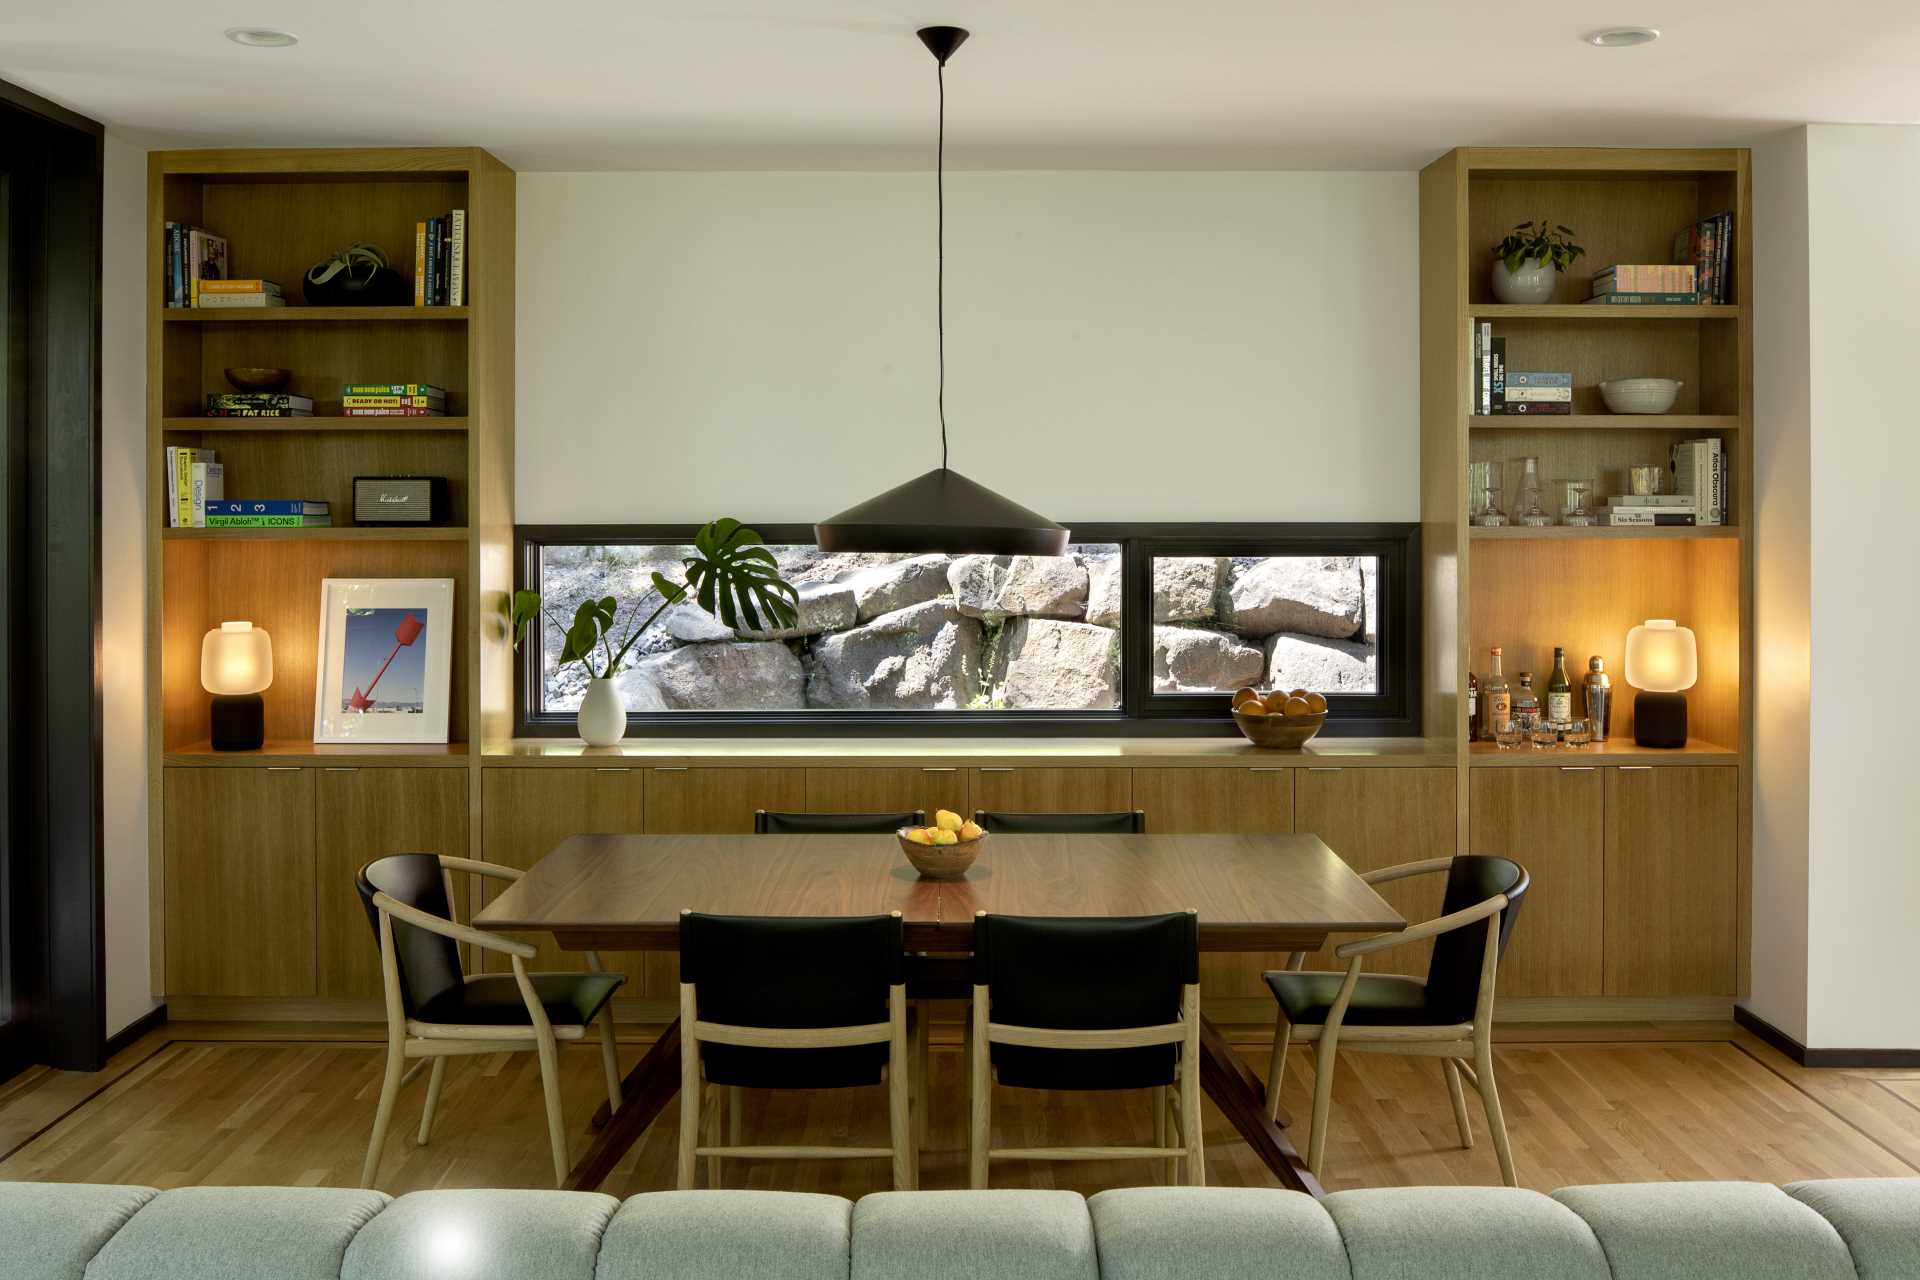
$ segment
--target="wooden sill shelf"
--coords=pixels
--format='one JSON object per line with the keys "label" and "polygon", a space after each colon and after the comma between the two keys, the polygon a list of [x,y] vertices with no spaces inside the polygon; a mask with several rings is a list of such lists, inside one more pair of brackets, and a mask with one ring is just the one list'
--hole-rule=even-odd
{"label": "wooden sill shelf", "polygon": [[1469,303],[1466,309],[1467,317],[1495,320],[1735,320],[1742,314],[1740,305],[1701,305],[1697,304],[1655,305],[1521,304]]}
{"label": "wooden sill shelf", "polygon": [[1575,526],[1553,525],[1537,527],[1519,526],[1489,527],[1470,527],[1468,533],[1471,540],[1608,539],[1663,538],[1698,539],[1738,539],[1741,527],[1732,525],[1708,526]]}
{"label": "wooden sill shelf", "polygon": [[465,767],[470,756],[467,743],[429,744],[321,744],[300,740],[271,740],[255,751],[217,751],[205,740],[165,750],[162,761],[166,766],[277,767]]}
{"label": "wooden sill shelf", "polygon": [[1581,748],[1536,749],[1526,746],[1505,750],[1490,742],[1467,743],[1468,762],[1471,767],[1540,767],[1577,768],[1602,765],[1673,766],[1738,763],[1738,752],[1701,739],[1690,739],[1684,748],[1665,749],[1640,747],[1629,739],[1613,739]]}
{"label": "wooden sill shelf", "polygon": [[438,526],[408,527],[379,527],[341,526],[337,527],[222,528],[164,528],[161,533],[164,540],[217,540],[240,541],[282,540],[425,542],[466,542],[470,533],[466,527]]}
{"label": "wooden sill shelf", "polygon": [[1470,415],[1469,430],[1671,430],[1730,433],[1740,430],[1742,420],[1736,415],[1697,415],[1574,414],[1561,416],[1499,415]]}
{"label": "wooden sill shelf", "polygon": [[287,306],[256,308],[166,308],[161,311],[162,321],[174,323],[338,323],[375,321],[384,322],[465,322],[469,317],[469,307],[432,307],[394,306],[372,307],[333,306],[329,307]]}
{"label": "wooden sill shelf", "polygon": [[419,417],[394,416],[233,417],[184,416],[163,418],[163,431],[224,432],[279,432],[298,433],[318,431],[463,431],[469,428],[469,418],[465,416]]}

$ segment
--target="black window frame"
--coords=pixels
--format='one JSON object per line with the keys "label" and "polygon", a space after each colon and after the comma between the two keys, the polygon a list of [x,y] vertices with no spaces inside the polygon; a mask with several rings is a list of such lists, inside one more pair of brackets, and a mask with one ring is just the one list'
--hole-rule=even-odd
{"label": "black window frame", "polygon": [[[818,736],[908,736],[934,733],[957,736],[1230,736],[1238,733],[1229,714],[1229,693],[1155,693],[1152,688],[1152,561],[1162,556],[1349,555],[1377,558],[1376,671],[1381,692],[1365,694],[1330,693],[1325,737],[1412,737],[1421,735],[1420,525],[1409,522],[1223,523],[1132,523],[1068,523],[1075,544],[1119,544],[1122,552],[1121,707],[1113,711],[812,710],[629,712],[628,732],[631,737]],[[515,548],[516,587],[540,590],[540,548],[549,545],[689,545],[698,525],[516,525]],[[532,710],[533,694],[540,686],[544,629],[532,628],[515,661],[514,733],[518,737],[574,737],[574,712]],[[813,545],[813,526],[747,521],[771,545]]]}

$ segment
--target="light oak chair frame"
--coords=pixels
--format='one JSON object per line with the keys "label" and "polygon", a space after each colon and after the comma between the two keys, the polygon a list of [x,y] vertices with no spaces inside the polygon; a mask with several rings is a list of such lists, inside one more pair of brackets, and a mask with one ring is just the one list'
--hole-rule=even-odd
{"label": "light oak chair frame", "polygon": [[[449,1057],[532,1050],[538,1054],[556,1186],[564,1186],[569,1169],[558,1079],[557,1044],[585,1038],[585,1025],[553,1025],[532,984],[525,963],[538,953],[534,946],[437,917],[377,892],[372,900],[379,913],[379,937],[388,1040],[385,1073],[360,1186],[373,1188],[398,1092],[432,1062],[418,1136],[420,1145],[428,1144]],[[529,1015],[529,1025],[474,1025],[428,1022],[405,1016],[393,929],[395,919],[461,943],[506,956]],[[459,900],[453,890],[453,872],[509,881],[518,880],[524,872],[501,865],[442,855],[438,857],[450,906]],[[622,1100],[610,999],[597,1016],[609,1107],[617,1111]],[[602,972],[597,952],[586,954],[590,972]],[[420,1059],[409,1069],[407,1059]]]}
{"label": "light oak chair frame", "polygon": [[[1323,1024],[1293,1027],[1283,1009],[1278,1013],[1268,1075],[1268,1114],[1278,1116],[1287,1052],[1292,1042],[1317,1043],[1314,1096],[1307,1162],[1310,1170],[1319,1177],[1324,1157],[1337,1049],[1440,1057],[1462,1146],[1471,1148],[1474,1143],[1461,1077],[1474,1087],[1485,1111],[1505,1185],[1519,1186],[1494,1077],[1491,1036],[1492,1010],[1500,947],[1501,915],[1509,904],[1506,894],[1496,894],[1468,908],[1391,933],[1342,944],[1333,953],[1348,963],[1342,984]],[[1344,1020],[1367,956],[1436,937],[1483,920],[1488,921],[1476,1007],[1472,1021],[1448,1025],[1345,1025]],[[1421,875],[1448,872],[1454,859],[1446,857],[1398,865],[1362,875],[1367,884],[1378,884]],[[1306,953],[1293,952],[1287,970],[1300,972]],[[1418,984],[1418,978],[1376,975]]]}
{"label": "light oak chair frame", "polygon": [[[905,983],[888,987],[888,1021],[868,1024],[819,1028],[760,1028],[710,1022],[699,1018],[696,984],[682,982],[679,987],[681,1042],[681,1108],[676,1187],[693,1189],[698,1159],[707,1156],[709,1185],[718,1188],[721,1159],[891,1159],[894,1190],[913,1190],[918,1186],[918,1148],[925,1129],[925,1080],[914,1086],[913,1060],[926,1058],[926,1018],[919,1019],[911,1044]],[[743,1088],[706,1085],[699,1046],[710,1043],[769,1049],[811,1049],[887,1044],[889,1059],[881,1074],[888,1091],[890,1145],[886,1147],[849,1147],[814,1145],[747,1145],[742,1142]],[[723,1089],[727,1106],[726,1128],[720,1119]]]}
{"label": "light oak chair frame", "polygon": [[[992,1022],[989,986],[974,985],[965,1049],[969,1064],[970,1122],[970,1188],[987,1189],[991,1160],[1165,1160],[1165,1180],[1176,1181],[1178,1164],[1184,1160],[1187,1185],[1206,1186],[1200,1075],[1200,985],[1183,984],[1180,1016],[1176,1022],[1146,1027],[1099,1029],[1060,1029],[1028,1027]],[[1152,1089],[1155,1146],[1071,1146],[1036,1148],[995,1148],[991,1146],[991,1091],[995,1082],[990,1049],[995,1043],[1038,1048],[1070,1050],[1108,1050],[1171,1044],[1181,1045],[1176,1101],[1167,1085]],[[1170,1125],[1179,1145],[1168,1143]]]}

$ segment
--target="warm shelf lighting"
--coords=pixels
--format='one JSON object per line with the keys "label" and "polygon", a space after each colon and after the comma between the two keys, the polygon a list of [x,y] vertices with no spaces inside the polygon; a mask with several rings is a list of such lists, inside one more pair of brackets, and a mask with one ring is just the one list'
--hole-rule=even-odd
{"label": "warm shelf lighting", "polygon": [[201,664],[201,684],[213,697],[210,721],[210,736],[214,750],[246,750],[259,748],[264,742],[264,703],[259,694],[271,685],[273,673],[272,648],[269,634],[246,621],[226,621],[203,637]]}
{"label": "warm shelf lighting", "polygon": [[1684,748],[1688,737],[1688,710],[1684,691],[1694,686],[1699,676],[1695,633],[1670,619],[1650,619],[1630,631],[1626,640],[1624,674],[1627,683],[1639,691],[1635,700],[1635,742],[1644,748]]}

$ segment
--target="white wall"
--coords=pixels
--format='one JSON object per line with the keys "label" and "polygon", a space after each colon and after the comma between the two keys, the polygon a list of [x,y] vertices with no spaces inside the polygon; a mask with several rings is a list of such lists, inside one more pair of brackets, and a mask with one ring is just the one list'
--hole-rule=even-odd
{"label": "white wall", "polygon": [[[1068,520],[1417,520],[1417,174],[1405,173],[959,173],[948,177],[948,408],[954,468],[1053,517]],[[812,522],[935,466],[932,181],[930,173],[525,173],[519,176],[516,512],[521,522],[690,522],[725,513],[765,521]]]}
{"label": "white wall", "polygon": [[145,481],[145,256],[146,150],[109,131],[106,138],[103,207],[102,405],[101,464],[103,775],[107,1032],[110,1036],[147,1013],[155,1003],[150,993],[147,734],[145,715],[145,544],[147,489]]}
{"label": "white wall", "polygon": [[[1920,1048],[1920,1002],[1909,989],[1920,910],[1920,811],[1911,802],[1914,757],[1903,656],[1920,627],[1914,584],[1920,537],[1910,479],[1920,473],[1920,438],[1905,376],[1920,342],[1920,322],[1906,302],[1920,293],[1920,259],[1910,229],[1920,217],[1920,127],[1812,125],[1770,145],[1756,159],[1756,204],[1781,222],[1757,227],[1756,250],[1783,247],[1757,291],[1770,329],[1757,337],[1759,506],[1759,668],[1756,793],[1777,785],[1782,794],[1757,796],[1755,834],[1754,1011],[1792,1032],[1798,980],[1805,1044],[1825,1048]],[[1805,945],[1793,941],[1794,913],[1804,910]],[[1793,328],[1794,308],[1805,307],[1804,331]]]}

